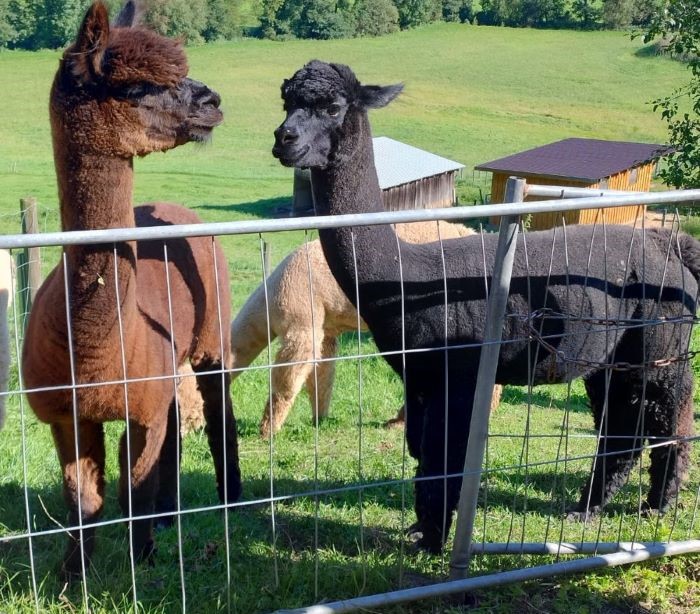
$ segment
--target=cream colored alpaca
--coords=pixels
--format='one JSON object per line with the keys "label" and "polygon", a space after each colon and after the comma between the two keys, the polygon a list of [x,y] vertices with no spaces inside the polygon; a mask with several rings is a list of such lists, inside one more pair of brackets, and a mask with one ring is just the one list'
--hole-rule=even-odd
{"label": "cream colored alpaca", "polygon": [[[337,337],[344,332],[358,330],[358,318],[356,310],[337,285],[326,263],[319,241],[312,241],[302,246],[286,257],[268,277],[267,284],[270,329],[268,338],[268,312],[266,308],[265,289],[262,283],[250,296],[231,325],[232,351],[235,369],[245,369],[268,345],[268,341],[279,336],[280,344],[271,373],[272,385],[271,394],[266,404],[260,427],[261,436],[267,437],[280,429],[287,417],[297,395],[305,383],[311,401],[313,418],[322,418],[328,414],[334,377]],[[475,231],[461,225],[444,222],[436,222],[397,224],[397,232],[404,240],[416,243],[433,241],[471,234]],[[367,330],[364,322],[359,320],[360,330]],[[241,372],[233,373],[234,378]]]}
{"label": "cream colored alpaca", "polygon": [[[14,268],[11,254],[6,250],[0,250],[0,393],[5,393],[8,389],[10,354],[8,324],[8,312],[14,296],[14,282],[13,278]],[[0,394],[0,430],[4,426],[6,414],[6,394]]]}

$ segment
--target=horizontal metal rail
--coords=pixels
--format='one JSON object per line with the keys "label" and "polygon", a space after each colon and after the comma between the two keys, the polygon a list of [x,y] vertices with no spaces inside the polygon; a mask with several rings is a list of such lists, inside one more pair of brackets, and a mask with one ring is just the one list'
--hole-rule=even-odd
{"label": "horizontal metal rail", "polygon": [[637,196],[651,194],[648,192],[637,192],[631,191],[573,187],[567,186],[541,185],[528,184],[525,191],[526,197],[548,197],[564,199],[590,197],[595,196],[604,197],[611,196],[616,197],[622,195],[633,195]]}
{"label": "horizontal metal rail", "polygon": [[200,236],[215,236],[267,233],[287,231],[333,228],[352,226],[423,221],[450,220],[454,221],[481,217],[534,214],[544,212],[605,208],[634,205],[700,202],[700,190],[674,190],[665,192],[645,193],[628,193],[561,200],[553,200],[441,208],[421,210],[381,212],[315,217],[308,217],[195,224],[149,227],[93,230],[0,236],[0,248],[11,249],[27,247],[98,244],[138,240],[160,240]]}
{"label": "horizontal metal rail", "polygon": [[667,545],[671,542],[598,542],[526,542],[522,543],[516,542],[492,542],[472,544],[471,549],[472,554],[502,555],[507,554],[530,555],[571,555],[610,554],[618,552],[626,552],[643,549],[648,549]]}
{"label": "horizontal metal rail", "polygon": [[585,572],[600,568],[619,566],[668,556],[700,552],[700,540],[688,540],[679,542],[648,544],[641,548],[584,558],[520,569],[407,589],[321,604],[293,610],[278,610],[278,614],[328,614],[352,611],[360,609],[373,609],[383,606],[394,605],[415,600],[473,591],[479,589],[550,577],[554,575]]}

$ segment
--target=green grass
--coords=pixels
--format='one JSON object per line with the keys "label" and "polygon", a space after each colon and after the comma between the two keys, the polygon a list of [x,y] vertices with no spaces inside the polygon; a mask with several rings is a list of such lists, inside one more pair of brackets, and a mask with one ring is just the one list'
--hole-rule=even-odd
{"label": "green grass", "polygon": [[[280,81],[313,57],[349,63],[367,83],[405,82],[406,93],[389,108],[372,114],[373,130],[467,164],[459,189],[461,201],[470,202],[487,186],[485,177],[471,178],[472,165],[564,137],[580,136],[662,142],[664,127],[646,101],[671,91],[687,77],[679,63],[639,53],[640,47],[620,33],[517,30],[440,24],[379,39],[283,43],[248,40],[189,49],[191,74],[221,92],[227,119],[209,147],[188,147],[136,161],[136,202],[163,199],[185,203],[210,222],[266,217],[290,200],[291,174],[271,157],[272,131],[282,119],[279,90]],[[227,610],[245,613],[297,606],[440,580],[448,574],[447,559],[409,553],[400,531],[413,521],[412,489],[401,480],[413,474],[414,462],[405,457],[402,433],[380,428],[401,403],[401,385],[380,358],[353,359],[359,344],[352,335],[344,337],[331,415],[317,430],[311,425],[309,401],[301,396],[273,449],[256,434],[267,392],[267,372],[263,369],[240,376],[234,387],[246,501],[270,496],[270,471],[274,471],[274,495],[306,495],[276,504],[250,505],[228,515],[228,541],[222,511],[184,513],[180,539],[175,528],[159,533],[157,566],[136,568],[136,590],[140,611],[152,613],[182,610],[178,544],[181,540],[187,608],[191,613]],[[495,437],[489,448],[488,505],[479,515],[476,538],[490,541],[559,539],[624,539],[680,539],[697,536],[692,488],[683,494],[680,514],[637,524],[636,500],[647,476],[637,470],[606,516],[589,526],[561,522],[561,509],[573,502],[590,466],[587,460],[569,463],[566,482],[561,466],[536,464],[527,472],[519,469],[526,419],[536,434],[559,434],[566,414],[573,434],[589,435],[594,431],[579,382],[570,391],[561,386],[540,387],[529,405],[525,390],[509,387],[491,426]],[[0,439],[0,535],[21,537],[0,545],[0,612],[33,612],[26,519],[35,533],[53,529],[65,519],[57,463],[47,426],[38,424],[15,394],[10,400],[8,423]],[[700,605],[700,562],[696,556],[479,592],[477,612],[694,612]],[[0,229],[18,231],[18,199],[30,193],[39,199],[44,230],[57,230],[58,220],[47,110],[48,92],[59,54],[0,52],[0,73],[8,91],[0,111]],[[128,611],[133,605],[125,526],[119,522],[101,528],[88,586],[91,612]],[[37,536],[32,543],[41,612],[71,612],[83,610],[80,586],[63,587],[54,574],[65,542],[63,534]],[[204,437],[197,433],[185,438],[181,487],[184,511],[216,504],[213,473]],[[223,238],[234,288],[234,306],[240,306],[261,277],[258,237]],[[483,573],[546,562],[550,557],[475,557],[474,572]],[[117,520],[115,451],[120,425],[109,425],[107,520]],[[530,464],[556,459],[559,439],[533,439],[526,453]],[[269,235],[273,265],[304,238],[299,232]],[[390,612],[462,611],[448,602],[434,600],[386,610]],[[591,453],[591,438],[571,438],[569,455]],[[57,259],[56,249],[45,249],[44,266],[48,270]],[[697,449],[689,485],[699,485]],[[374,351],[370,339],[361,338],[362,351]],[[26,440],[26,476],[21,440]],[[343,488],[363,481],[363,490]],[[314,498],[316,488],[332,491]]]}

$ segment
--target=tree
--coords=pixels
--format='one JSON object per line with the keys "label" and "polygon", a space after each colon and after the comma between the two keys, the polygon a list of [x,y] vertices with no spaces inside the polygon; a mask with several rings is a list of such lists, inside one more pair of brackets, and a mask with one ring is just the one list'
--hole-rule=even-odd
{"label": "tree", "polygon": [[583,27],[589,29],[594,27],[600,18],[601,10],[594,2],[594,0],[573,0],[571,4],[571,10],[573,14],[579,21]]}
{"label": "tree", "polygon": [[392,0],[357,0],[353,9],[356,27],[356,34],[359,36],[379,36],[395,32],[399,29],[399,16],[398,11]]}
{"label": "tree", "polygon": [[16,39],[17,33],[14,26],[12,18],[12,14],[10,6],[10,0],[0,0],[0,47],[7,47]]}
{"label": "tree", "polygon": [[206,25],[201,34],[206,41],[210,41],[220,39],[231,39],[241,34],[242,29],[240,13],[240,2],[228,0],[207,0],[207,8]]}
{"label": "tree", "polygon": [[659,0],[603,0],[601,15],[604,27],[614,29],[624,28],[633,25],[648,25],[653,17],[662,11],[662,2]]}
{"label": "tree", "polygon": [[395,0],[395,4],[398,10],[399,16],[399,22],[402,29],[409,28],[434,21],[440,18],[442,14],[442,4],[441,0]]}
{"label": "tree", "polygon": [[477,15],[479,23],[485,25],[515,25],[513,3],[509,0],[481,0],[481,12]]}
{"label": "tree", "polygon": [[72,41],[85,13],[86,7],[84,0],[43,0],[43,11],[38,15],[36,32],[37,46],[44,48],[60,48]]}
{"label": "tree", "polygon": [[183,37],[189,43],[201,43],[203,39],[202,33],[207,26],[207,17],[208,11],[207,0],[147,0],[145,4],[145,20],[154,30],[163,35]]}
{"label": "tree", "polygon": [[533,27],[545,27],[560,24],[564,19],[566,12],[566,5],[565,0],[521,0],[517,3],[518,15],[518,25]]}
{"label": "tree", "polygon": [[260,31],[265,38],[287,38],[292,37],[322,39],[339,38],[353,36],[355,29],[353,14],[346,2],[331,0],[318,0],[311,2],[304,0],[263,0],[260,22]]}
{"label": "tree", "polygon": [[666,160],[666,165],[659,173],[665,183],[676,188],[700,188],[700,6],[696,0],[667,0],[663,11],[655,15],[644,35],[644,41],[648,43],[659,37],[665,41],[667,50],[686,63],[691,75],[689,83],[666,96],[653,101],[653,107],[667,124],[670,145],[676,149]]}
{"label": "tree", "polygon": [[351,13],[337,5],[336,0],[316,0],[312,2],[304,2],[304,7],[302,19],[298,27],[300,37],[315,39],[331,39],[351,37],[355,34],[355,27]]}

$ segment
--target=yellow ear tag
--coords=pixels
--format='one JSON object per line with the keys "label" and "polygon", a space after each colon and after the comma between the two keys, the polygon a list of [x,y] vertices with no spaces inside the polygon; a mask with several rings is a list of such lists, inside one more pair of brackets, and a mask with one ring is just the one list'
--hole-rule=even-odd
{"label": "yellow ear tag", "polygon": [[103,280],[102,276],[98,275],[97,278],[98,285],[99,284],[103,286],[105,285],[104,278]]}

